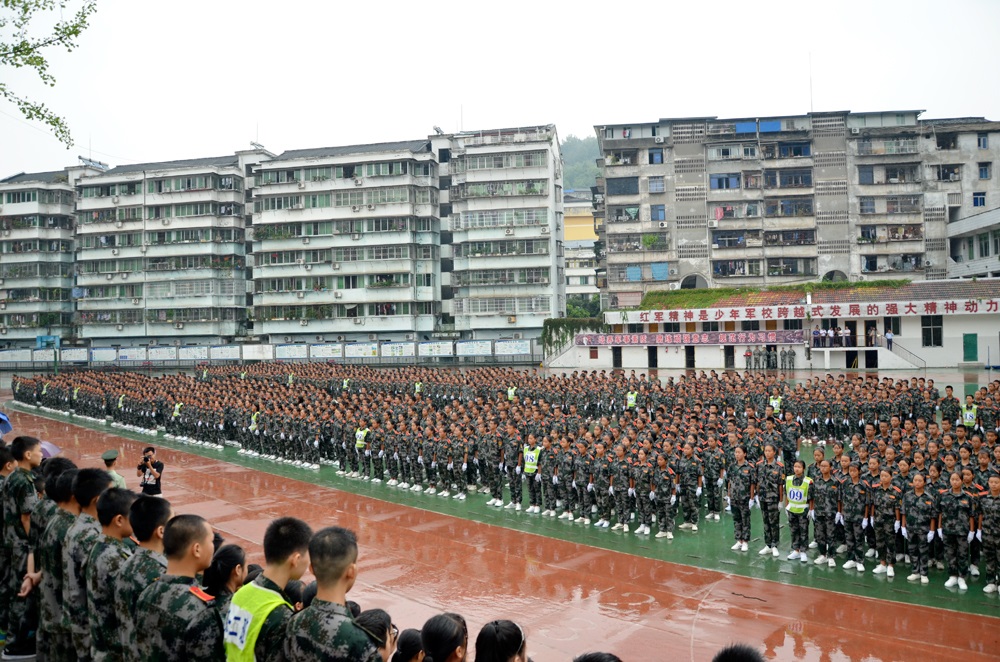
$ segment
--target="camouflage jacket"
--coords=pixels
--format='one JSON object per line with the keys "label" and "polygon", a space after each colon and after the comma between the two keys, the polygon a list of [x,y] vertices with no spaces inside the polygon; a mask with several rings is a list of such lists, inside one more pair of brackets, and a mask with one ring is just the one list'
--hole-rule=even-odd
{"label": "camouflage jacket", "polygon": [[164,575],[147,587],[140,596],[135,611],[136,650],[145,662],[187,662],[195,660],[207,662],[225,659],[223,644],[223,624],[213,599],[197,585],[194,578],[174,575]]}
{"label": "camouflage jacket", "polygon": [[81,513],[68,531],[63,549],[63,562],[65,571],[63,589],[63,609],[74,617],[70,619],[70,629],[78,656],[85,659],[90,657],[90,636],[88,619],[79,617],[87,611],[85,567],[91,550],[101,535],[101,527],[97,520],[88,514]]}
{"label": "camouflage jacket", "polygon": [[47,633],[69,633],[69,625],[67,611],[63,609],[63,596],[64,576],[63,553],[65,539],[76,518],[73,514],[59,508],[51,518],[40,538],[36,559],[36,567],[42,570],[42,580],[39,588],[40,622],[40,629]]}
{"label": "camouflage jacket", "polygon": [[114,578],[118,575],[122,564],[133,554],[123,541],[102,534],[90,552],[85,569],[87,594],[87,615],[90,623],[91,643],[91,654],[95,662],[116,662],[122,660],[122,648],[115,611]]}
{"label": "camouflage jacket", "polygon": [[117,576],[113,578],[114,588],[116,618],[119,629],[118,633],[125,659],[132,662],[140,662],[141,657],[136,649],[135,630],[135,607],[140,595],[144,589],[166,572],[166,558],[161,554],[141,547],[122,564]]}
{"label": "camouflage jacket", "polygon": [[295,615],[290,621],[283,651],[287,662],[311,662],[315,660],[354,662],[380,662],[382,658],[367,634],[354,623],[346,606],[321,600],[316,598],[309,608]]}

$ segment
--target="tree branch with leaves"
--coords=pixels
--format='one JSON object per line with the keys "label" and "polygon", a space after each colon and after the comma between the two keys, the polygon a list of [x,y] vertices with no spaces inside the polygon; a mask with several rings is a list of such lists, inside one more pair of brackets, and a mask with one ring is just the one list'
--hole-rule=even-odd
{"label": "tree branch with leaves", "polygon": [[[77,46],[77,39],[88,26],[89,19],[96,9],[96,0],[86,0],[73,12],[69,5],[78,3],[67,0],[0,0],[0,66],[21,69],[33,69],[43,84],[54,87],[57,79],[50,73],[46,52],[54,48],[62,48],[72,52]],[[65,120],[42,103],[15,92],[8,84],[0,80],[0,97],[13,103],[28,121],[39,121],[49,126],[58,140],[68,147],[72,146],[73,140]],[[52,26],[43,26],[47,18],[56,20]],[[69,20],[63,17],[67,12],[72,12]]]}

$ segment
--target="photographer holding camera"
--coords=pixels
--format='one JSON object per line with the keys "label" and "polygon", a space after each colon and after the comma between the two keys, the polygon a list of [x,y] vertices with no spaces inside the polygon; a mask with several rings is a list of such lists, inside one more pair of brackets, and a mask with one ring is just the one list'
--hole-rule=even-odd
{"label": "photographer holding camera", "polygon": [[140,484],[141,490],[143,494],[159,497],[162,497],[161,484],[161,476],[164,469],[164,464],[156,460],[154,447],[150,446],[144,449],[142,461],[137,465],[137,476],[141,477]]}

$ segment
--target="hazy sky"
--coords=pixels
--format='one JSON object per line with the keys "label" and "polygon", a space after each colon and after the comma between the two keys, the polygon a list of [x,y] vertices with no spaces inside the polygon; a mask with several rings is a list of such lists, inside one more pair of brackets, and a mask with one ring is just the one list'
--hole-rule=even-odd
{"label": "hazy sky", "polygon": [[297,148],[419,138],[430,134],[434,125],[450,131],[554,123],[562,135],[591,136],[595,124],[651,121],[663,117],[703,116],[746,117],[830,110],[927,109],[923,117],[976,116],[1000,119],[997,36],[1000,19],[999,0],[881,0],[853,1],[569,2],[508,0],[500,3],[339,1],[102,0],[76,52],[50,54],[57,85],[48,89],[24,72],[0,68],[0,77],[20,92],[43,101],[67,119],[77,145],[66,151],[42,125],[23,121],[14,106],[0,101],[0,177],[23,171],[61,169],[85,154],[112,165],[229,154],[256,140],[274,152]]}

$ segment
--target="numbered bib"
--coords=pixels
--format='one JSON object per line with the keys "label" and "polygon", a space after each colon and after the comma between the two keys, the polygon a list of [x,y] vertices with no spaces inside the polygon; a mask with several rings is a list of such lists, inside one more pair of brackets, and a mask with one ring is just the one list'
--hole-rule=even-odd
{"label": "numbered bib", "polygon": [[791,489],[788,493],[788,498],[790,502],[800,502],[804,500],[804,492],[800,489]]}

